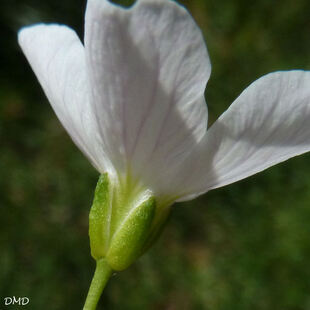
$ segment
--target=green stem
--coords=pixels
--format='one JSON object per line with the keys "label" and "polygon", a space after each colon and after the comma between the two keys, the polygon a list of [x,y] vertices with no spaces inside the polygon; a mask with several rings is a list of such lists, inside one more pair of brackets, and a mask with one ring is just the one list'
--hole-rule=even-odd
{"label": "green stem", "polygon": [[96,260],[96,268],[95,273],[90,286],[86,300],[83,310],[95,310],[103,290],[109,279],[112,273],[112,270],[104,258],[103,258]]}

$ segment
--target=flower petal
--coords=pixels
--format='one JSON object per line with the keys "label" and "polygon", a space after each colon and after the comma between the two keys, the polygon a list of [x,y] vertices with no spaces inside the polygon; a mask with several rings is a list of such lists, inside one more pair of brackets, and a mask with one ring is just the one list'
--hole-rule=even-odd
{"label": "flower petal", "polygon": [[167,171],[177,169],[179,158],[184,158],[192,148],[205,134],[207,123],[207,110],[204,98],[204,91],[211,69],[206,47],[201,32],[187,11],[172,1],[156,0],[141,0],[129,9],[124,9],[105,0],[88,0],[86,16],[85,46],[90,78],[93,86],[92,91],[98,118],[110,158],[120,172],[130,173],[155,187],[164,179]]}
{"label": "flower petal", "polygon": [[97,134],[95,118],[90,105],[90,100],[84,48],[75,32],[66,26],[56,25],[48,25],[41,24],[23,28],[18,35],[19,43],[39,81],[53,108],[58,117],[76,144],[99,171],[103,171],[107,163],[102,150],[96,144]]}
{"label": "flower petal", "polygon": [[191,178],[192,182],[187,188],[191,187],[190,191],[197,194],[232,183],[257,173],[267,168],[297,155],[310,151],[310,72],[295,70],[284,72],[274,72],[262,77],[247,87],[229,108],[214,124],[208,132],[205,141],[201,145],[200,159],[194,158],[198,162]]}

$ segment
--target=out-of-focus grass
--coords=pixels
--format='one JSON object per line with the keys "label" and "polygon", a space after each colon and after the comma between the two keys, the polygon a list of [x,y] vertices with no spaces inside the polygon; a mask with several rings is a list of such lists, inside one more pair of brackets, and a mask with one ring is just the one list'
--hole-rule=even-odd
{"label": "out-of-focus grass", "polygon": [[[115,275],[110,282],[98,309],[138,309],[283,310],[310,310],[310,270],[308,266],[310,255],[310,156],[305,155],[231,186],[213,191],[194,201],[175,206],[168,226],[163,235],[151,251],[126,271]],[[20,26],[36,22],[58,22],[72,25],[82,36],[84,1],[3,0],[1,4],[0,23],[3,44],[0,50],[0,203],[1,207],[0,226],[0,296],[29,296],[30,302],[25,309],[78,309],[82,306],[95,265],[90,257],[87,232],[88,226],[88,213],[98,175],[73,144],[54,115],[16,42],[16,32]],[[309,10],[310,2],[306,0],[290,1],[237,1],[193,0],[180,2],[188,8],[204,32],[213,66],[213,72],[206,92],[211,123],[224,111],[238,94],[251,82],[263,74],[277,70],[310,68]]]}

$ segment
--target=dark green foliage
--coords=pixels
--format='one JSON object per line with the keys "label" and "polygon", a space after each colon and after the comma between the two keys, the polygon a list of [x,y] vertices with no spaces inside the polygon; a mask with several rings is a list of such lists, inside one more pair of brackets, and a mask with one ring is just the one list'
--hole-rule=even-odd
{"label": "dark green foliage", "polygon": [[[147,309],[274,310],[310,310],[310,156],[305,155],[233,185],[213,191],[194,201],[175,206],[166,230],[155,247],[130,268],[112,277],[98,309],[128,310]],[[28,296],[31,302],[24,309],[38,310],[82,309],[95,265],[90,255],[88,235],[88,216],[98,175],[71,141],[56,118],[30,68],[16,43],[16,32],[20,26],[37,22],[54,22],[70,24],[82,36],[85,1],[75,0],[58,1],[52,0],[2,0],[0,14],[1,43],[0,56],[0,227],[0,309],[4,307],[2,298],[6,296]],[[211,124],[247,85],[260,76],[271,71],[297,68],[310,69],[309,0],[258,1],[232,0],[185,0],[181,2],[189,9],[205,35],[213,67],[213,72],[206,92]]]}

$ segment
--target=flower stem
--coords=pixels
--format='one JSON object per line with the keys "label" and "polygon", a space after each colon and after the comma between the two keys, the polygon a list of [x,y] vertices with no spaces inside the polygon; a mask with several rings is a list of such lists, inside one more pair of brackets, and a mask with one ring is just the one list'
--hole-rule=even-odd
{"label": "flower stem", "polygon": [[83,310],[95,310],[103,290],[109,279],[111,275],[112,271],[112,270],[104,258],[103,258],[96,260],[96,268],[95,273],[90,286],[86,300]]}

